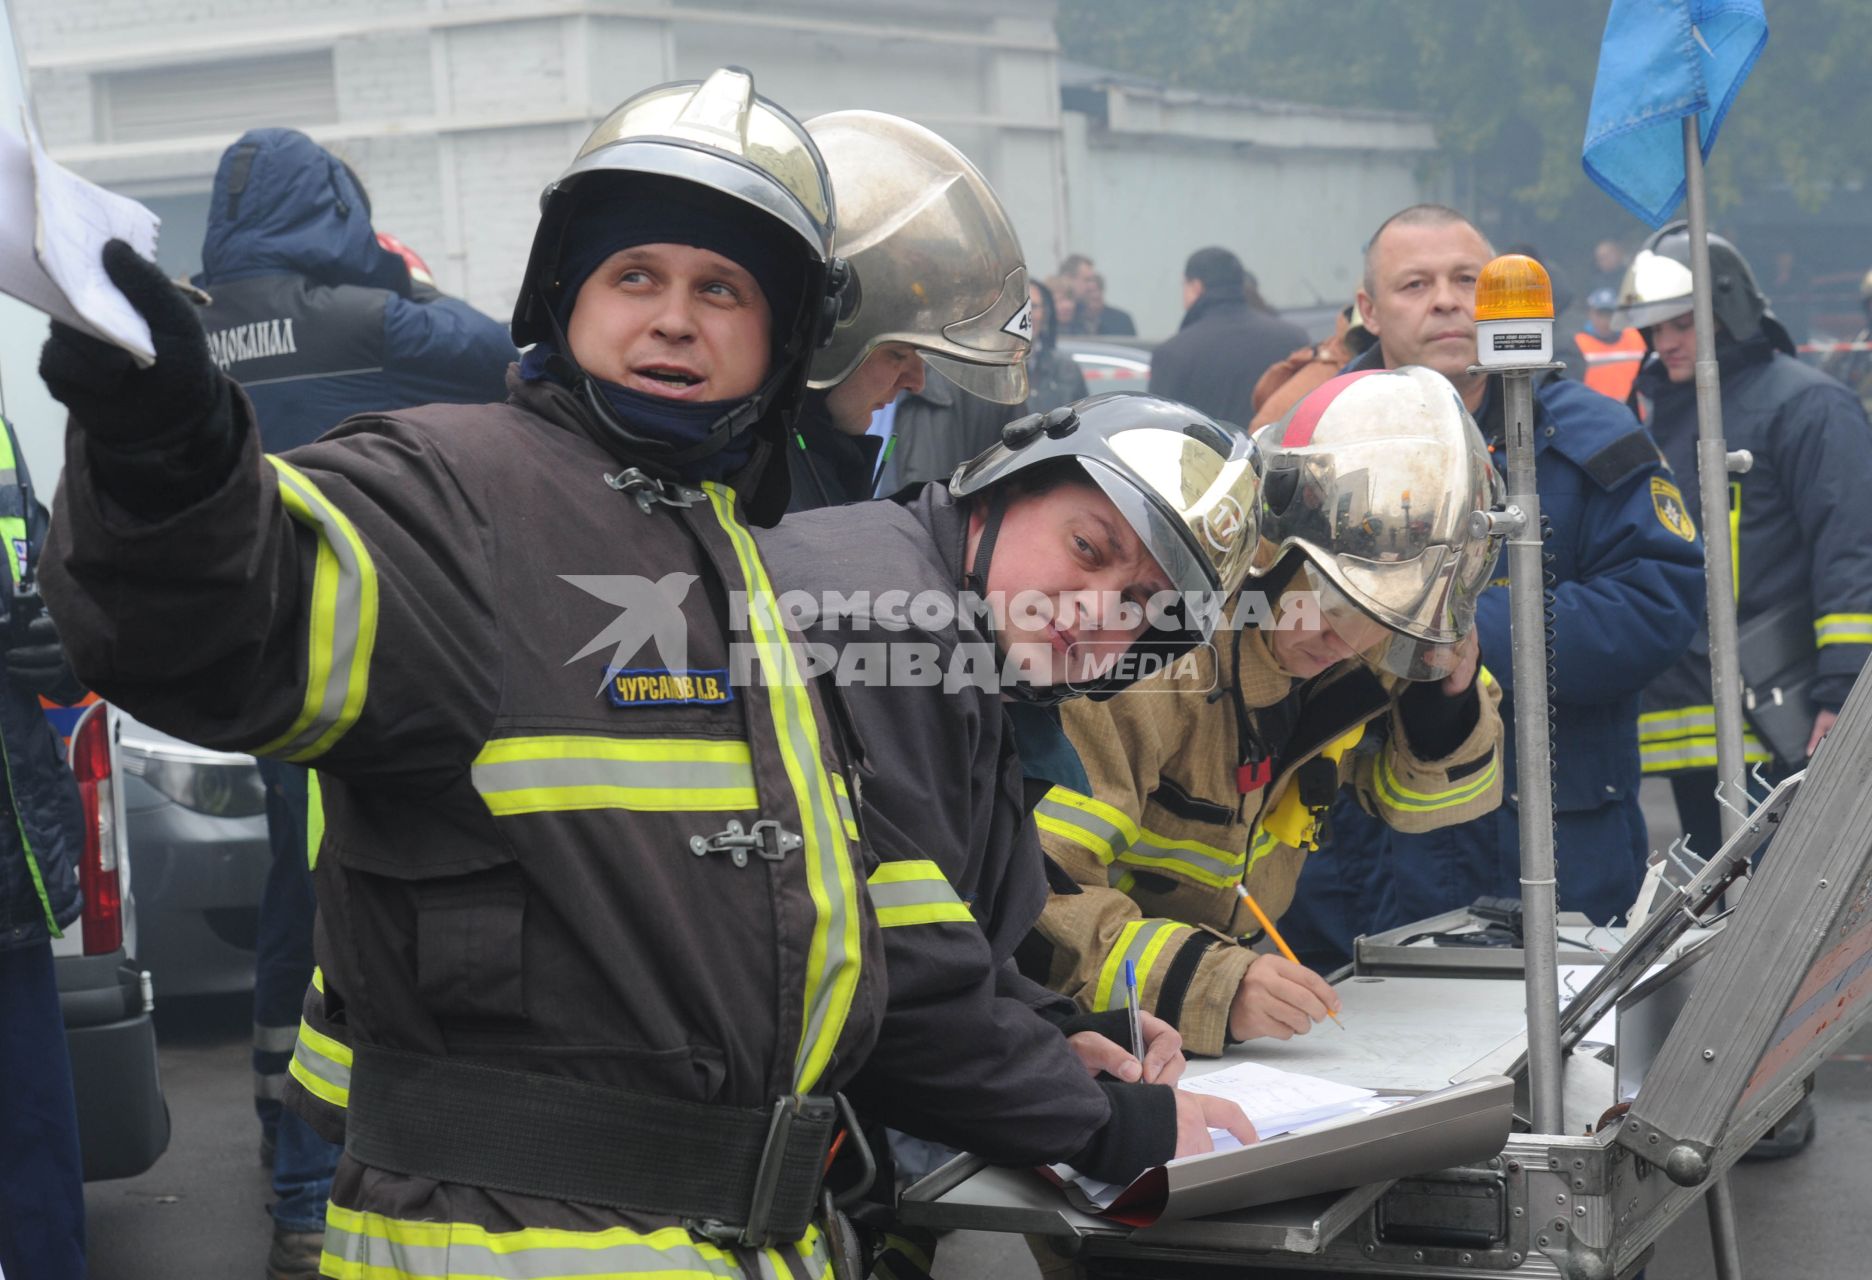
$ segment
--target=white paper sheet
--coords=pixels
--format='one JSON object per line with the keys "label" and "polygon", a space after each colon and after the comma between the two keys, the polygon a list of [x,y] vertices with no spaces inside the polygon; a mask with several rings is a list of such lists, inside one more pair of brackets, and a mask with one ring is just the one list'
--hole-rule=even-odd
{"label": "white paper sheet", "polygon": [[[1179,1082],[1180,1089],[1235,1101],[1247,1115],[1260,1138],[1271,1138],[1335,1119],[1352,1112],[1382,1110],[1395,1100],[1378,1098],[1373,1091],[1299,1073],[1284,1071],[1256,1062],[1241,1062]],[[1082,1176],[1066,1165],[1054,1165],[1054,1174],[1073,1183],[1099,1209],[1108,1208],[1126,1187]],[[1217,1152],[1237,1149],[1241,1144],[1225,1130],[1209,1130]]]}
{"label": "white paper sheet", "polygon": [[107,278],[101,262],[102,247],[111,238],[123,239],[145,257],[154,259],[159,219],[140,203],[101,189],[58,165],[46,155],[27,122],[26,139],[0,128],[0,290],[56,319],[128,350],[143,364],[153,363],[154,351],[148,324]]}

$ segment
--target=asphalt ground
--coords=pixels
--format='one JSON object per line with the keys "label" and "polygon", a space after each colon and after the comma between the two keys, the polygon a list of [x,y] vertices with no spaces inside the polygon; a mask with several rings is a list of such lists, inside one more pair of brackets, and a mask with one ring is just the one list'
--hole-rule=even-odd
{"label": "asphalt ground", "polygon": [[[162,1001],[159,990],[157,1019],[163,1080],[173,1120],[172,1146],[152,1170],[134,1179],[90,1184],[86,1196],[92,1280],[261,1280],[271,1229],[268,1182],[258,1162],[258,1127],[252,1111],[249,1063],[250,1004],[244,997]],[[1755,1280],[1866,1280],[1872,1269],[1872,1113],[1872,1027],[1867,1027],[1819,1071],[1815,1098],[1820,1130],[1812,1149],[1787,1161],[1741,1164],[1732,1174],[1746,1274]],[[965,1232],[946,1236],[937,1255],[936,1280],[1031,1280],[1039,1274],[1019,1237]],[[1713,1275],[1704,1215],[1693,1209],[1662,1238],[1646,1280],[1700,1280]],[[1669,824],[1668,810],[1653,813],[1654,833]]]}

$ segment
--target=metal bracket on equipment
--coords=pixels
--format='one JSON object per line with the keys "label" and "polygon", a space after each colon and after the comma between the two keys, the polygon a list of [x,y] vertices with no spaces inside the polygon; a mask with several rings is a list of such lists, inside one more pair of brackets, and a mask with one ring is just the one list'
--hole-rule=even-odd
{"label": "metal bracket on equipment", "polygon": [[638,468],[629,468],[618,473],[604,475],[607,485],[618,491],[632,496],[643,513],[649,515],[657,504],[678,508],[689,508],[705,501],[707,496],[702,490],[655,479]]}

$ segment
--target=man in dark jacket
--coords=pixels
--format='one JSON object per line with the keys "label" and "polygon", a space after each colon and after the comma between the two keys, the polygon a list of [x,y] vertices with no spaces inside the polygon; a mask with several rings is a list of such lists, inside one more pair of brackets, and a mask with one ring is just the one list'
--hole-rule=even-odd
{"label": "man in dark jacket", "polygon": [[[1552,769],[1559,905],[1605,924],[1626,913],[1639,887],[1648,850],[1640,804],[1637,720],[1640,690],[1684,653],[1703,607],[1702,554],[1695,528],[1680,518],[1682,499],[1656,446],[1627,409],[1574,381],[1550,379],[1535,389],[1536,483],[1545,522],[1551,640],[1552,757],[1525,766]],[[1488,895],[1519,896],[1518,762],[1512,728],[1515,705],[1506,571],[1501,567],[1475,605],[1483,666],[1501,686],[1507,803],[1483,819],[1411,835],[1383,827],[1353,803],[1336,805],[1326,858],[1309,858],[1295,901],[1302,915],[1330,902],[1312,888],[1364,880],[1381,848],[1395,879],[1394,900],[1349,923],[1342,903],[1289,931],[1290,943],[1317,956],[1349,947],[1351,934],[1424,918]],[[1353,370],[1420,363],[1439,370],[1455,384],[1502,467],[1503,407],[1495,379],[1475,375],[1475,277],[1494,254],[1488,242],[1458,211],[1420,204],[1389,218],[1370,242],[1358,303],[1377,344],[1351,366]]]}
{"label": "man in dark jacket", "polygon": [[[274,455],[310,442],[351,415],[437,402],[476,403],[505,399],[505,373],[516,353],[505,326],[432,287],[414,284],[405,258],[382,247],[371,224],[368,196],[348,165],[301,133],[287,129],[250,130],[223,154],[216,177],[198,284],[213,300],[199,314],[217,365],[242,384],[256,409],[264,449]],[[256,954],[254,1056],[256,1106],[262,1123],[262,1158],[273,1169],[275,1238],[268,1271],[275,1277],[315,1274],[337,1150],[279,1105],[306,988],[311,979],[314,902],[307,847],[308,772],[269,760],[261,766],[267,785],[271,869],[261,907]]]}
{"label": "man in dark jacket", "polygon": [[[1741,254],[1721,236],[1710,238],[1724,437],[1728,448],[1749,450],[1755,462],[1747,473],[1728,478],[1738,624],[1744,628],[1774,609],[1792,608],[1791,631],[1802,639],[1809,623],[1817,674],[1807,693],[1812,720],[1781,752],[1751,728],[1744,731],[1748,758],[1787,771],[1802,768],[1832,723],[1872,650],[1872,507],[1863,498],[1872,483],[1872,427],[1852,390],[1795,358],[1793,343]],[[1650,405],[1650,425],[1666,455],[1686,478],[1696,477],[1698,428],[1694,379],[1695,335],[1685,224],[1675,223],[1654,234],[1629,271],[1620,302],[1629,323],[1640,328],[1652,353],[1641,368],[1635,388]],[[1720,815],[1715,798],[1715,731],[1707,647],[1698,645],[1646,691],[1646,713],[1639,722],[1645,772],[1669,775],[1683,828],[1698,853],[1711,854],[1721,845]]]}
{"label": "man in dark jacket", "polygon": [[27,500],[26,464],[10,425],[0,420],[0,476],[0,537],[4,537],[7,567],[0,644],[4,649],[4,674],[0,676],[0,746],[4,746],[0,805],[11,811],[0,822],[0,1079],[5,1082],[0,1098],[0,1274],[12,1277],[84,1276],[84,1209],[82,1172],[71,1070],[49,943],[79,916],[81,904],[76,865],[83,849],[82,812],[76,787],[38,700],[40,693],[68,703],[83,694],[69,673],[51,617],[39,607],[36,596],[17,591],[44,536],[47,518],[44,506]]}
{"label": "man in dark jacket", "polygon": [[1276,318],[1250,284],[1241,260],[1227,248],[1207,247],[1192,253],[1185,266],[1183,292],[1186,311],[1178,333],[1156,348],[1151,361],[1149,392],[1186,403],[1216,418],[1241,426],[1254,418],[1253,391],[1263,371],[1310,342],[1307,333]]}

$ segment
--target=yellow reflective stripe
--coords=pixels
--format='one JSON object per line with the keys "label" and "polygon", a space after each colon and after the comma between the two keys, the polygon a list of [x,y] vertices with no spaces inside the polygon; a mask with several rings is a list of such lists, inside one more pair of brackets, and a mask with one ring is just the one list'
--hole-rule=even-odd
{"label": "yellow reflective stripe", "polygon": [[[737,1280],[746,1275],[736,1256],[675,1226],[644,1233],[618,1227],[587,1231],[546,1228],[493,1231],[473,1223],[406,1220],[334,1205],[328,1205],[321,1275],[339,1280],[440,1280],[472,1277],[476,1280],[570,1280],[575,1277],[657,1276],[661,1280]],[[807,1280],[823,1280],[831,1271],[819,1228],[811,1227],[800,1242],[740,1254],[760,1260],[762,1276],[791,1276],[796,1264]]]}
{"label": "yellow reflective stripe", "polygon": [[1132,848],[1118,855],[1118,861],[1126,865],[1171,871],[1184,877],[1212,887],[1229,888],[1241,879],[1246,853],[1232,853],[1199,841],[1169,838],[1140,827],[1140,834]]}
{"label": "yellow reflective stripe", "polygon": [[842,824],[829,820],[836,809],[835,795],[822,754],[824,741],[788,635],[775,631],[774,620],[782,616],[753,538],[734,512],[734,491],[716,482],[703,482],[711,508],[735,550],[749,595],[748,625],[767,683],[767,703],[803,829],[805,872],[816,915],[807,963],[802,1036],[795,1063],[794,1088],[803,1094],[814,1088],[825,1070],[849,1014],[861,969],[859,888]]}
{"label": "yellow reflective stripe", "polygon": [[1696,731],[1714,732],[1714,705],[1701,705],[1642,713],[1638,718],[1640,741],[1669,738]]}
{"label": "yellow reflective stripe", "polygon": [[1140,993],[1146,988],[1148,973],[1164,948],[1182,926],[1168,919],[1143,919],[1125,924],[1101,968],[1093,997],[1093,1011],[1101,1011],[1124,1007],[1125,995],[1123,976],[1124,960],[1129,959],[1134,963]]}
{"label": "yellow reflective stripe", "polygon": [[471,767],[472,782],[494,816],[608,808],[647,812],[751,810],[759,807],[749,746],[740,740],[656,738],[621,738],[580,735],[546,735],[492,739],[484,745]]}
{"label": "yellow reflective stripe", "polygon": [[1478,666],[1478,675],[1481,683],[1486,687],[1493,687],[1499,683],[1491,671],[1485,666]]}
{"label": "yellow reflective stripe", "polygon": [[1046,794],[1035,810],[1036,826],[1082,846],[1095,855],[1101,863],[1109,865],[1139,837],[1140,830],[1136,823],[1117,808],[1089,796],[1055,785]]}
{"label": "yellow reflective stripe", "polygon": [[315,965],[312,977],[312,986],[322,994],[325,990],[322,967]]}
{"label": "yellow reflective stripe", "polygon": [[379,583],[371,556],[353,524],[301,472],[279,458],[266,455],[278,473],[278,494],[291,518],[317,535],[313,583],[308,604],[309,636],[306,687],[301,711],[286,732],[258,748],[255,754],[275,756],[294,762],[310,761],[325,752],[354,724],[364,705],[379,613]]}
{"label": "yellow reflective stripe", "polygon": [[348,1107],[348,1096],[353,1054],[350,1047],[318,1031],[302,1018],[288,1071],[307,1091],[328,1104],[341,1109]]}
{"label": "yellow reflective stripe", "polygon": [[1499,755],[1492,755],[1486,769],[1477,777],[1440,792],[1420,792],[1404,787],[1393,772],[1388,754],[1381,755],[1375,777],[1375,789],[1380,800],[1390,808],[1405,812],[1427,812],[1460,806],[1482,795],[1495,781],[1499,773]]}
{"label": "yellow reflective stripe", "polygon": [[846,781],[843,775],[835,772],[831,776],[838,808],[847,838],[856,841],[860,839],[860,834]]}
{"label": "yellow reflective stripe", "polygon": [[949,922],[974,923],[974,919],[936,863],[928,860],[907,860],[881,864],[868,878],[868,891],[881,927],[890,927]]}
{"label": "yellow reflective stripe", "polygon": [[1740,600],[1740,533],[1742,498],[1742,488],[1740,480],[1730,481],[1730,501],[1728,517],[1730,554],[1732,569],[1732,598]]}
{"label": "yellow reflective stripe", "polygon": [[1858,613],[1836,613],[1823,616],[1815,620],[1814,626],[1817,646],[1836,644],[1872,644],[1872,614]]}
{"label": "yellow reflective stripe", "polygon": [[1251,872],[1260,860],[1281,846],[1277,839],[1257,825],[1252,841],[1245,874]]}
{"label": "yellow reflective stripe", "polygon": [[323,809],[321,780],[316,770],[308,770],[307,843],[308,868],[316,869],[319,851],[325,828],[325,817]]}
{"label": "yellow reflective stripe", "polygon": [[[1719,762],[1715,736],[1700,735],[1662,742],[1640,744],[1641,766],[1643,772],[1653,773],[1695,768],[1716,768]],[[1769,762],[1774,756],[1752,732],[1744,731],[1745,762]]]}

